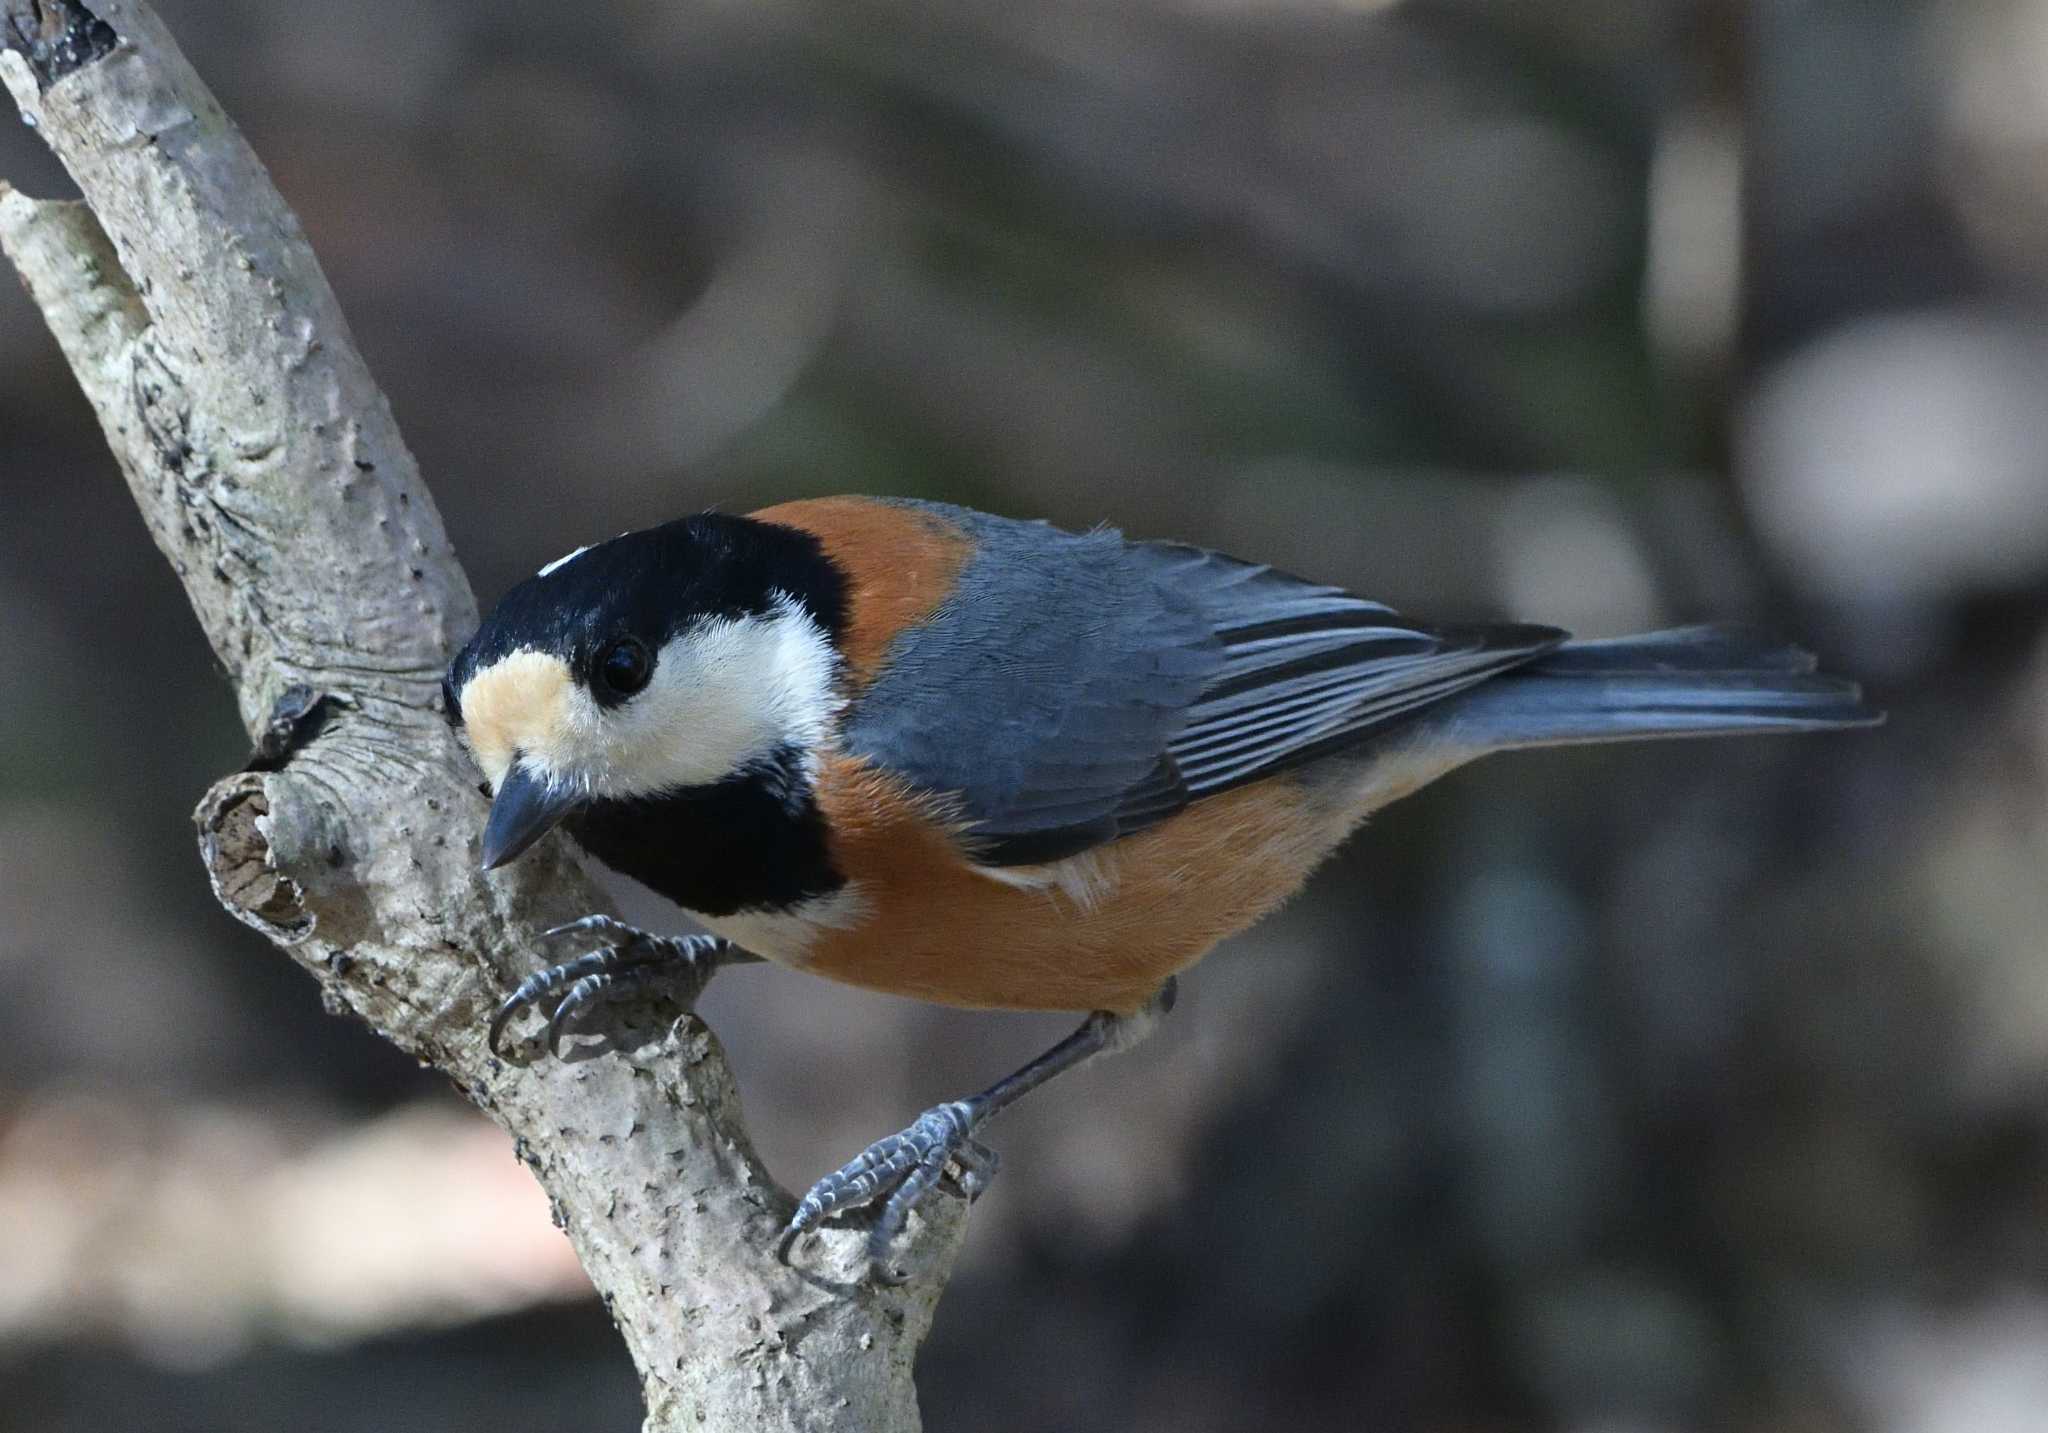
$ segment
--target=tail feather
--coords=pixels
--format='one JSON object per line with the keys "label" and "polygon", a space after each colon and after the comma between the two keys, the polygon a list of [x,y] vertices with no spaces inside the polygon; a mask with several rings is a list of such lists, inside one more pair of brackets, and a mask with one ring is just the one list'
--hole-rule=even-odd
{"label": "tail feather", "polygon": [[1546,654],[1535,669],[1554,674],[1568,672],[1619,671],[1638,673],[1690,671],[1812,673],[1818,662],[1812,653],[1747,627],[1731,624],[1703,624],[1614,638],[1570,640]]}
{"label": "tail feather", "polygon": [[1486,749],[1671,737],[1836,729],[1877,724],[1883,715],[1866,705],[1856,683],[1818,674],[1812,654],[1738,627],[1708,625],[1613,639],[1570,642],[1449,702],[1440,717],[1446,739]]}

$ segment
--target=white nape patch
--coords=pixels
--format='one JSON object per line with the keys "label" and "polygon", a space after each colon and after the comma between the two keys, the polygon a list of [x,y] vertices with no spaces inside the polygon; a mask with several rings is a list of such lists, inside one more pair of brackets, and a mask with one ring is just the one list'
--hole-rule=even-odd
{"label": "white nape patch", "polygon": [[836,689],[838,658],[828,636],[793,597],[777,593],[769,615],[704,620],[666,643],[657,654],[652,677],[646,689],[608,710],[579,685],[568,694],[559,728],[551,740],[524,747],[525,758],[552,781],[575,784],[595,796],[635,797],[717,782],[784,747],[794,749],[811,762],[831,740],[841,700]]}
{"label": "white nape patch", "polygon": [[1019,889],[1057,891],[1082,913],[1092,912],[1115,892],[1119,883],[1115,852],[1104,849],[1086,852],[1059,862],[1033,866],[995,867],[976,864],[972,867],[976,872],[999,883]]}
{"label": "white nape patch", "polygon": [[585,553],[591,550],[591,545],[584,545],[546,564],[537,573],[537,577],[546,577],[554,573]]}
{"label": "white nape patch", "polygon": [[851,930],[868,917],[872,908],[856,882],[850,882],[834,893],[810,899],[788,909],[743,911],[716,917],[688,911],[691,919],[748,951],[785,966],[803,966],[818,940],[829,932]]}

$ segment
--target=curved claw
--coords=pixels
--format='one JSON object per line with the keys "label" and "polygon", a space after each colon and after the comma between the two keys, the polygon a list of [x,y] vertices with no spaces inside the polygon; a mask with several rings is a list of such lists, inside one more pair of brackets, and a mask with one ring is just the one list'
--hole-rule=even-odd
{"label": "curved claw", "polygon": [[522,986],[499,1005],[490,1022],[488,1030],[488,1048],[491,1055],[500,1059],[507,1058],[503,1039],[510,1023],[527,1005]]}
{"label": "curved claw", "polygon": [[506,1030],[522,1011],[540,1003],[572,979],[583,968],[594,968],[609,952],[599,953],[528,974],[500,1004],[492,1017],[492,1028],[489,1032],[489,1045],[498,1058],[506,1058]]}
{"label": "curved claw", "polygon": [[715,936],[659,937],[640,931],[608,915],[594,914],[543,931],[536,940],[543,945],[572,938],[592,938],[605,942],[602,948],[549,967],[524,979],[495,1011],[487,1034],[492,1055],[507,1058],[507,1033],[512,1022],[528,1008],[541,1008],[547,1017],[547,1041],[550,1052],[559,1059],[580,1015],[599,1000],[616,1001],[670,986],[692,1004],[711,974],[721,965],[750,962],[756,958],[734,950],[728,942]]}
{"label": "curved claw", "polygon": [[988,1111],[979,1099],[948,1102],[927,1111],[903,1131],[873,1143],[845,1165],[812,1186],[798,1206],[778,1245],[778,1258],[786,1263],[795,1239],[835,1215],[888,1196],[867,1238],[871,1274],[882,1282],[900,1282],[902,1276],[885,1271],[887,1251],[912,1212],[954,1164],[961,1170],[957,1183],[970,1199],[978,1196],[996,1172],[996,1154],[971,1136]]}
{"label": "curved claw", "polygon": [[571,1032],[572,1019],[604,990],[606,977],[600,974],[584,975],[570,985],[550,1016],[547,1031],[549,1052],[558,1059],[563,1057],[563,1042]]}
{"label": "curved claw", "polygon": [[655,938],[608,915],[595,913],[556,926],[542,932],[536,938],[536,944],[554,943],[571,936],[596,933],[611,939],[610,944],[622,946],[638,941],[649,941]]}
{"label": "curved claw", "polygon": [[935,1149],[924,1156],[906,1173],[886,1202],[871,1228],[868,1237],[868,1255],[871,1262],[881,1267],[896,1237],[906,1225],[910,1213],[940,1180],[949,1158],[948,1151]]}
{"label": "curved claw", "polygon": [[876,1142],[839,1170],[816,1183],[799,1204],[778,1247],[778,1257],[785,1263],[796,1237],[839,1212],[889,1196],[871,1228],[868,1243],[871,1275],[889,1280],[877,1267],[914,1207],[954,1169],[951,1182],[971,1201],[985,1191],[999,1167],[995,1152],[974,1138],[974,1133],[989,1117],[1055,1076],[1101,1054],[1123,1050],[1138,1042],[1172,1005],[1176,986],[1170,978],[1147,1004],[1134,1012],[1095,1011],[1067,1038],[978,1095],[932,1108],[901,1133]]}

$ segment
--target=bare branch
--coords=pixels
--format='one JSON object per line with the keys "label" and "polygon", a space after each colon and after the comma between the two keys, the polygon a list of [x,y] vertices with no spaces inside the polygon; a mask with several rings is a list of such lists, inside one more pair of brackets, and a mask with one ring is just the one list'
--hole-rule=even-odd
{"label": "bare branch", "polygon": [[444,1072],[504,1126],[546,1190],[643,1374],[650,1428],[905,1429],[918,1426],[910,1364],[929,1324],[965,1222],[952,1200],[912,1227],[911,1283],[891,1289],[860,1284],[861,1232],[833,1231],[801,1248],[796,1272],[775,1261],[773,1237],[793,1207],[749,1147],[732,1079],[713,1035],[693,1017],[654,1032],[643,1050],[570,1064],[509,1065],[490,1057],[482,1029],[540,928],[603,905],[559,841],[506,873],[479,875],[475,858],[484,805],[472,767],[438,714],[438,674],[477,612],[436,510],[296,220],[248,146],[148,9],[134,0],[0,0],[0,77],[81,187],[83,206],[0,193],[0,243],[25,280],[97,413],[138,504],[236,687],[245,726],[261,738],[283,699],[289,715],[258,768],[219,783],[197,810],[202,855],[222,904],[285,948],[320,981],[325,999]]}

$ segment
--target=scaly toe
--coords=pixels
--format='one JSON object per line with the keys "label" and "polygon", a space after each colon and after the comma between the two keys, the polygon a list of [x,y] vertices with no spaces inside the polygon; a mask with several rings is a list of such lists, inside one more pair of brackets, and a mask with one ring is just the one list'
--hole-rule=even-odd
{"label": "scaly toe", "polygon": [[838,1214],[887,1197],[868,1237],[868,1255],[876,1278],[891,1278],[886,1269],[888,1250],[912,1211],[941,1180],[950,1163],[960,1166],[959,1186],[970,1198],[979,1194],[995,1171],[996,1155],[971,1137],[984,1114],[977,1101],[962,1100],[934,1107],[903,1131],[875,1142],[837,1171],[818,1181],[805,1195],[785,1231],[782,1246],[784,1257],[796,1237]]}
{"label": "scaly toe", "polygon": [[606,915],[591,915],[542,932],[539,943],[594,939],[606,942],[603,947],[528,976],[496,1010],[488,1030],[491,1053],[506,1058],[508,1028],[525,1010],[535,1010],[546,1019],[548,1049],[559,1059],[568,1039],[595,1005],[624,1003],[664,993],[686,1007],[692,1006],[719,965],[752,960],[732,950],[729,942],[711,936],[667,937],[649,935]]}

